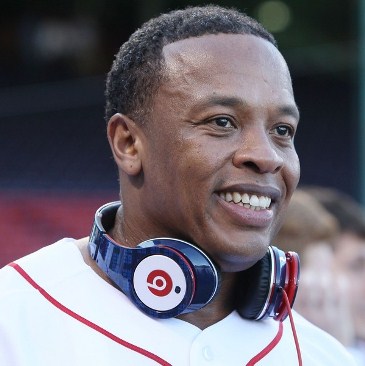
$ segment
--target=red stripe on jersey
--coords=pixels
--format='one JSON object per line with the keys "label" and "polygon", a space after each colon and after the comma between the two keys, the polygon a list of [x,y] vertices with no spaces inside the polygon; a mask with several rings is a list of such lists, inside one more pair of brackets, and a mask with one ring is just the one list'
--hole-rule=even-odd
{"label": "red stripe on jersey", "polygon": [[282,322],[278,322],[279,324],[279,328],[277,333],[273,340],[260,352],[249,361],[246,365],[247,366],[252,366],[254,365],[262,359],[270,352],[271,352],[274,347],[278,344],[282,337],[283,333],[283,326]]}
{"label": "red stripe on jersey", "polygon": [[84,318],[63,305],[50,295],[49,293],[36,283],[24,269],[16,263],[7,264],[12,267],[33,287],[41,293],[41,295],[57,308],[78,321],[100,333],[119,344],[125,347],[146,357],[151,359],[157,363],[164,366],[172,366],[171,364],[154,354],[148,351],[130,343],[120,338],[106,330],[102,328],[96,324]]}

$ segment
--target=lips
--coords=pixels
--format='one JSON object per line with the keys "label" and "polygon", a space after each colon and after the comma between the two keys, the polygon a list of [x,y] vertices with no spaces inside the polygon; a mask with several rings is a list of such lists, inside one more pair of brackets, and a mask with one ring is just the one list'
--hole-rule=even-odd
{"label": "lips", "polygon": [[222,199],[229,203],[235,204],[253,210],[265,210],[269,208],[271,203],[271,198],[267,196],[253,194],[234,192],[220,192],[219,195]]}

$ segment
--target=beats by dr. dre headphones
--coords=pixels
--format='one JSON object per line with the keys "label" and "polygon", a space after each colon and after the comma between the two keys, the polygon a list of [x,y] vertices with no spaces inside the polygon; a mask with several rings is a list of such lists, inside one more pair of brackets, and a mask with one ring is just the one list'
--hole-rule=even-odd
{"label": "beats by dr. dre headphones", "polygon": [[[194,245],[184,241],[172,238],[156,238],[147,240],[132,248],[127,247],[115,242],[107,233],[113,227],[116,213],[122,202],[118,201],[104,205],[97,210],[89,241],[89,251],[91,256],[100,268],[137,307],[149,316],[160,318],[174,317],[180,314],[192,312],[205,306],[213,299],[218,290],[219,284],[219,271],[214,263],[204,252]],[[270,246],[265,256],[253,266],[247,270],[240,272],[237,291],[237,311],[243,318],[257,320],[270,317],[280,321],[284,320],[289,313],[283,297],[283,290],[286,294],[291,308],[294,302],[297,290],[299,277],[299,256],[293,252],[285,253],[274,246]]]}

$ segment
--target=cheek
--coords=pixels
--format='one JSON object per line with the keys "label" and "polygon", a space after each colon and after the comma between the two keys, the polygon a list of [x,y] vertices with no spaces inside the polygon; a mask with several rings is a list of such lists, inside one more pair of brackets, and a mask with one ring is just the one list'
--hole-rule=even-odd
{"label": "cheek", "polygon": [[295,151],[290,158],[286,157],[286,160],[284,157],[285,165],[285,177],[288,194],[291,196],[296,188],[299,182],[300,176],[300,164],[298,156]]}
{"label": "cheek", "polygon": [[[155,162],[151,171],[157,181],[164,186],[167,191],[174,195],[178,193],[178,197],[174,196],[175,200],[185,199],[189,196],[189,201],[193,198],[198,199],[203,194],[203,190],[214,170],[215,159],[213,154],[209,153],[205,147],[201,145],[192,143],[185,140],[176,140],[172,143],[168,142],[161,151],[154,151],[154,155]],[[163,176],[163,182],[160,181]]]}
{"label": "cheek", "polygon": [[185,198],[185,202],[188,202],[192,211],[194,206],[196,211],[205,210],[210,201],[209,198],[215,189],[217,181],[221,175],[222,167],[225,166],[226,161],[216,149],[212,145],[191,143],[191,141],[186,141],[183,148],[180,153],[181,158],[174,167],[174,179],[179,187],[179,191],[182,199]]}
{"label": "cheek", "polygon": [[[287,159],[284,166],[282,171],[282,175],[286,191],[286,195],[281,208],[280,212],[277,217],[276,233],[279,231],[282,224],[286,218],[286,214],[288,206],[289,206],[290,200],[298,184],[300,176],[300,166],[298,157],[295,152],[292,159]],[[290,163],[287,162],[290,161]]]}
{"label": "cheek", "polygon": [[220,168],[227,161],[221,153],[222,147],[209,141],[205,142],[202,138],[200,142],[194,139],[186,139],[182,145],[181,143],[181,148],[178,154],[183,158],[179,162],[179,167],[187,173],[186,175],[189,176],[195,180],[206,180],[212,173]]}

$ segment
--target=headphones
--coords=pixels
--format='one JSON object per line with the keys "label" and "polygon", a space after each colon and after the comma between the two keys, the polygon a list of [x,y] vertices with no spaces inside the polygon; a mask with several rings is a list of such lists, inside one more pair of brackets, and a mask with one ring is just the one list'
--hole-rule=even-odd
{"label": "headphones", "polygon": [[[193,244],[173,238],[156,238],[145,241],[132,248],[127,247],[114,241],[106,232],[113,227],[116,213],[122,202],[117,201],[103,205],[97,210],[88,245],[91,258],[96,261],[97,265],[126,296],[142,311],[149,316],[159,318],[168,318],[197,310],[205,306],[213,299],[219,288],[219,271],[216,266],[204,252]],[[292,308],[298,287],[299,273],[299,256],[293,252],[284,252],[273,246],[269,246],[268,250],[264,257],[250,268],[239,273],[239,277],[236,300],[236,309],[243,318],[257,320],[272,317],[276,320],[282,321],[288,316],[288,310],[283,297],[284,290]]]}

